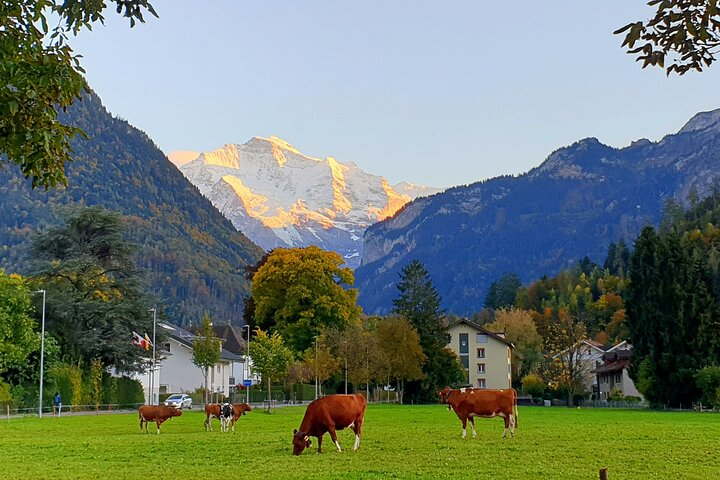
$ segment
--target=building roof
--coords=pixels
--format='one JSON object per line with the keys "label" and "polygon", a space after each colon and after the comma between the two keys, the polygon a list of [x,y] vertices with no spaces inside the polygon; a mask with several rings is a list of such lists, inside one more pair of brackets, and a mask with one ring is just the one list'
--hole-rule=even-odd
{"label": "building roof", "polygon": [[[164,329],[169,336],[180,343],[192,348],[194,339],[195,339],[196,335],[176,325],[170,324],[163,322],[158,322],[158,326]],[[228,362],[237,361],[241,361],[242,357],[224,348],[221,348],[220,359]]]}
{"label": "building roof", "polygon": [[514,346],[511,342],[504,337],[504,332],[491,332],[475,322],[466,318],[459,318],[454,320],[453,320],[448,323],[448,328],[463,323],[475,329],[481,333],[484,333],[504,343],[512,349]]}
{"label": "building roof", "polygon": [[227,324],[228,325],[213,325],[213,330],[218,337],[224,340],[223,348],[224,348],[230,352],[237,354],[244,354],[246,347],[246,342],[243,338],[243,331],[236,326]]}
{"label": "building roof", "polygon": [[598,373],[612,373],[622,371],[628,367],[632,353],[628,348],[624,350],[617,350],[605,352],[602,358],[603,364],[597,367],[593,372]]}

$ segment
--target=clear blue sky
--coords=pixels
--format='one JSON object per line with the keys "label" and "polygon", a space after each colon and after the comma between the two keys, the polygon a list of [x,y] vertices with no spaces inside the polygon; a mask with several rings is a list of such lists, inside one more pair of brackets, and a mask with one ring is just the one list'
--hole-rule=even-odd
{"label": "clear blue sky", "polygon": [[669,78],[659,69],[642,69],[620,47],[621,39],[611,31],[631,21],[652,16],[644,0],[514,2],[367,0],[353,2],[332,0],[243,1],[151,0],[161,17],[132,28],[110,8],[105,26],[99,25],[70,42],[83,55],[88,81],[110,111],[145,131],[164,150],[211,150],[228,143],[243,143],[253,136],[280,136],[310,156],[333,156],[340,161],[353,161],[366,171],[386,176],[392,183],[404,181],[441,187],[470,183],[503,174],[520,174],[540,164],[553,150],[590,136],[617,148],[643,137],[655,140],[678,130],[695,112],[719,108],[720,64],[702,73]]}

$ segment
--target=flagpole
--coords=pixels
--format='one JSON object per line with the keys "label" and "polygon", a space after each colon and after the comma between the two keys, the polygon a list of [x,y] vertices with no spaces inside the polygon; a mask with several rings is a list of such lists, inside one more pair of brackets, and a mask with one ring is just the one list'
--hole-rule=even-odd
{"label": "flagpole", "polygon": [[150,404],[155,406],[154,386],[155,378],[156,356],[155,346],[156,332],[156,308],[149,309],[153,312],[153,333],[152,346],[153,350],[152,357],[152,362],[151,385],[150,394],[152,399]]}

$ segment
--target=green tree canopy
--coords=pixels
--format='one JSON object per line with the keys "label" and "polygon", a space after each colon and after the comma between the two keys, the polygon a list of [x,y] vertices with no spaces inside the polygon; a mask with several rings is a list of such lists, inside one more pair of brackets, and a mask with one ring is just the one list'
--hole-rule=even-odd
{"label": "green tree canopy", "polygon": [[[134,265],[135,246],[125,241],[123,219],[119,214],[97,207],[72,209],[66,213],[63,225],[51,227],[38,234],[33,243],[32,253],[34,260],[33,277],[47,292],[46,328],[58,341],[64,359],[72,363],[80,362],[87,366],[93,358],[98,358],[107,367],[111,367],[120,372],[143,371],[147,365],[149,353],[131,343],[134,331],[142,334],[153,330],[151,310],[152,299],[145,291],[143,274]],[[161,330],[155,340],[161,342],[164,337]]]}
{"label": "green tree canopy", "polygon": [[35,322],[32,316],[33,310],[30,297],[31,293],[24,279],[17,275],[7,275],[0,269],[0,378],[10,369],[19,369],[28,362],[28,358],[32,352],[38,350],[40,346],[40,335],[34,331]]}
{"label": "green tree canopy", "polygon": [[511,306],[515,304],[517,292],[522,285],[518,275],[514,273],[503,274],[499,280],[491,283],[485,302],[485,308],[494,310]]}
{"label": "green tree canopy", "polygon": [[276,249],[271,252],[253,276],[251,289],[254,306],[255,324],[264,329],[280,333],[294,352],[300,353],[313,345],[312,337],[319,334],[322,327],[331,327],[342,329],[359,316],[361,310],[357,305],[357,290],[349,287],[355,282],[351,268],[341,266],[345,263],[337,253],[325,251],[314,246],[304,248]]}
{"label": "green tree canopy", "polygon": [[285,344],[281,335],[276,332],[270,335],[257,327],[256,333],[251,351],[251,356],[253,363],[253,370],[261,375],[263,382],[268,384],[268,400],[271,399],[271,383],[282,380],[287,376],[294,361],[294,357],[293,353]]}
{"label": "green tree canopy", "polygon": [[202,372],[205,382],[205,389],[206,403],[209,394],[208,381],[208,370],[216,365],[220,358],[222,341],[215,334],[210,316],[206,313],[203,317],[199,328],[195,333],[195,337],[193,341],[193,346],[192,361]]}
{"label": "green tree canopy", "polygon": [[378,354],[382,360],[381,364],[387,379],[394,380],[397,385],[399,402],[403,403],[405,381],[420,380],[424,378],[422,367],[425,362],[426,357],[421,348],[419,336],[408,320],[402,317],[389,317],[380,321],[377,326],[377,334]]}
{"label": "green tree canopy", "polygon": [[[66,183],[64,164],[71,159],[70,139],[82,130],[62,123],[58,119],[57,108],[64,109],[78,99],[87,86],[79,60],[68,43],[68,36],[104,20],[103,14],[107,7],[106,1],[56,0],[4,0],[0,5],[0,24],[2,28],[0,39],[0,158],[4,154],[10,162],[17,164],[26,178],[32,178],[32,185],[48,187]],[[130,19],[131,27],[138,21],[143,22],[145,12],[158,16],[147,0],[111,0],[117,12]],[[48,22],[56,23],[55,28],[49,29]]]}

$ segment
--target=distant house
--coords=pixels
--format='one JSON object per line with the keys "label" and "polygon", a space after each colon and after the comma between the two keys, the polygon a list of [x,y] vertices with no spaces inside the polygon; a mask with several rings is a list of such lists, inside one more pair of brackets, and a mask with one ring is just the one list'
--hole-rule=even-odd
{"label": "distant house", "polygon": [[451,337],[448,347],[454,351],[460,358],[462,364],[466,371],[468,384],[474,387],[496,389],[511,388],[511,357],[513,346],[511,342],[504,338],[504,333],[491,332],[468,319],[462,318],[451,322],[447,327]]}
{"label": "distant house", "polygon": [[632,352],[632,346],[626,342],[623,342],[613,347],[603,354],[594,371],[596,377],[598,396],[601,400],[606,400],[614,388],[618,390],[625,396],[629,396],[642,397],[628,373],[628,368]]}
{"label": "distant house", "polygon": [[[158,322],[157,327],[162,328],[167,335],[167,341],[163,344],[156,345],[157,362],[154,381],[151,381],[147,374],[137,377],[143,386],[147,400],[151,383],[154,384],[152,402],[157,403],[159,395],[182,392],[192,392],[205,386],[205,380],[202,371],[192,362],[194,334],[177,326],[162,322]],[[231,389],[235,387],[233,372],[235,364],[244,362],[241,357],[221,347],[219,363],[208,369],[208,388],[212,395],[220,394],[227,396],[231,393]]]}

